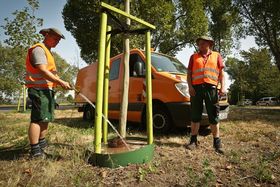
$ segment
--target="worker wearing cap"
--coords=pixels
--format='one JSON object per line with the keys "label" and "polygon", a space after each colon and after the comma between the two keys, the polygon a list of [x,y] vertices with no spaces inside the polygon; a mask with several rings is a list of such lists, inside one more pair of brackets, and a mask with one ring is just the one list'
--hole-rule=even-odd
{"label": "worker wearing cap", "polygon": [[[199,52],[192,55],[189,62],[187,79],[188,79],[189,92],[191,96],[191,136],[190,143],[186,145],[186,148],[192,150],[198,147],[197,137],[202,117],[203,107],[203,101],[204,101],[206,108],[211,129],[213,137],[213,146],[218,153],[223,153],[221,142],[219,135],[219,98],[218,94],[225,94],[224,74],[223,70],[224,66],[223,64],[221,55],[217,52],[211,50],[212,46],[214,45],[214,41],[210,38],[206,36],[202,36],[196,40]],[[217,87],[220,82],[221,86],[218,93]]]}
{"label": "worker wearing cap", "polygon": [[45,37],[43,43],[38,43],[29,48],[26,60],[26,77],[25,79],[28,90],[28,95],[32,102],[31,121],[28,132],[31,148],[30,157],[36,157],[43,156],[44,152],[43,150],[47,145],[45,138],[48,126],[48,123],[54,121],[54,110],[55,106],[54,93],[54,89],[58,84],[65,89],[69,89],[71,88],[69,83],[62,80],[58,77],[57,72],[55,61],[50,48],[54,48],[60,42],[61,38],[66,39],[59,30],[54,28],[49,28],[47,29],[43,29],[39,32]]}

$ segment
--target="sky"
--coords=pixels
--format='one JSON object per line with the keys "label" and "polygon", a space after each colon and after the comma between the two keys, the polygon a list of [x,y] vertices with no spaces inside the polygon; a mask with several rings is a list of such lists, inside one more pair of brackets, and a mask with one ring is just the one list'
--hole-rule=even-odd
{"label": "sky", "polygon": [[[62,11],[65,4],[67,0],[39,0],[40,4],[39,9],[35,13],[36,16],[44,19],[42,28],[38,28],[38,31],[43,28],[53,27],[57,28],[63,33],[66,38],[65,40],[61,40],[59,44],[53,51],[55,51],[67,61],[68,63],[76,65],[79,60],[79,68],[86,66],[86,63],[79,57],[80,49],[70,32],[66,31],[64,26],[64,22],[62,16]],[[0,25],[6,24],[3,19],[7,17],[13,19],[12,13],[16,10],[21,10],[25,6],[27,6],[27,1],[23,0],[0,0]],[[177,53],[176,57],[186,66],[188,65],[189,58],[192,54],[194,52],[194,48],[185,47]],[[240,49],[236,50],[233,50],[233,56],[238,56],[238,50],[247,50],[252,47],[256,47],[255,41],[253,37],[248,37],[245,39],[240,40]],[[0,28],[0,41],[3,42],[6,37],[4,34],[3,28]],[[228,88],[231,82],[226,74],[226,87]]]}

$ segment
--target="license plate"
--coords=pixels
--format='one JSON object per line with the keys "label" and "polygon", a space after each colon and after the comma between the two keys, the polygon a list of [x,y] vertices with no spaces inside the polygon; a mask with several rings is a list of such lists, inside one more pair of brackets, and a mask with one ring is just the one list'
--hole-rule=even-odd
{"label": "license plate", "polygon": [[219,119],[222,120],[229,118],[228,117],[228,113],[220,113],[219,115]]}

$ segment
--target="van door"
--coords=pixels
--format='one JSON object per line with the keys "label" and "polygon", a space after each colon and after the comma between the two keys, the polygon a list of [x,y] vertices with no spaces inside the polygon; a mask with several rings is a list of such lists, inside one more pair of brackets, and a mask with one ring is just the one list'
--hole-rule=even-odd
{"label": "van door", "polygon": [[108,105],[109,113],[109,118],[112,119],[119,119],[120,100],[121,96],[120,87],[120,78],[121,80],[120,74],[120,70],[121,58],[119,58],[117,59],[112,61],[111,64],[109,78],[110,79],[109,86],[109,100],[108,98],[109,106]]}
{"label": "van door", "polygon": [[143,76],[137,75],[135,67],[136,63],[143,63],[143,67],[145,65],[144,61],[138,53],[134,53],[130,55],[129,67],[130,69],[129,94],[128,107],[128,115],[127,120],[130,121],[137,122],[141,122],[141,118],[142,112],[144,105],[144,101],[143,90],[145,86],[144,84],[144,80],[145,80]]}

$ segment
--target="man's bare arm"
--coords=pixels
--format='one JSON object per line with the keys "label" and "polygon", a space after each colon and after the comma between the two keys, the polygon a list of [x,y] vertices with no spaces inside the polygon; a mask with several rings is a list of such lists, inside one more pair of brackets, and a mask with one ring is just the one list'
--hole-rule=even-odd
{"label": "man's bare arm", "polygon": [[62,80],[47,69],[47,65],[45,64],[38,64],[40,65],[36,65],[36,67],[44,77],[45,78],[50,81],[53,82],[57,83],[63,87],[65,89],[71,89],[71,87],[69,83]]}
{"label": "man's bare arm", "polygon": [[226,90],[225,92],[225,83],[224,70],[222,70],[224,69],[220,70],[219,79],[219,81],[221,84],[220,92],[221,94],[225,94]]}
{"label": "man's bare arm", "polygon": [[187,77],[187,81],[189,89],[189,93],[192,97],[193,96],[195,95],[195,91],[192,85],[192,73],[189,69],[188,71]]}

